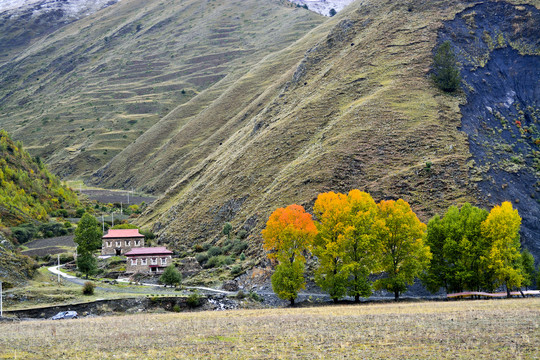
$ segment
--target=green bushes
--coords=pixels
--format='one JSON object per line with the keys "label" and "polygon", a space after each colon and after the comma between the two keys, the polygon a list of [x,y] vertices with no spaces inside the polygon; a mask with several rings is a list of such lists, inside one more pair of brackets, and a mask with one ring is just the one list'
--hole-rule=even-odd
{"label": "green bushes", "polygon": [[205,268],[209,268],[220,267],[224,265],[229,265],[233,263],[233,259],[229,256],[222,255],[218,255],[210,258],[208,260],[204,265],[203,267]]}
{"label": "green bushes", "polygon": [[219,247],[217,246],[212,246],[208,251],[208,256],[211,257],[215,257],[223,254],[223,250]]}
{"label": "green bushes", "polygon": [[95,290],[95,286],[93,282],[88,281],[84,283],[82,291],[83,295],[87,295],[88,296],[93,295]]}
{"label": "green bushes", "polygon": [[37,238],[47,238],[68,235],[71,229],[67,229],[65,224],[56,222],[49,222],[47,223],[25,223],[15,227],[11,227],[12,236],[16,239],[19,244],[23,244]]}
{"label": "green bushes", "polygon": [[455,55],[451,47],[450,41],[446,41],[439,46],[435,53],[433,60],[433,70],[432,77],[437,86],[442,90],[448,92],[452,92],[458,89],[461,81],[460,73]]}
{"label": "green bushes", "polygon": [[200,305],[201,303],[201,295],[197,292],[195,292],[188,296],[188,297],[186,301],[187,305],[191,308],[194,308]]}

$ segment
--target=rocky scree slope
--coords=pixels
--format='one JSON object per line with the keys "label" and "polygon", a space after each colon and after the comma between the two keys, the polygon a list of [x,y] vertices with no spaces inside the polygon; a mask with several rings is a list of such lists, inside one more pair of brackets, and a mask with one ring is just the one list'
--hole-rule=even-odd
{"label": "rocky scree slope", "polygon": [[[376,200],[403,197],[425,222],[436,212],[442,213],[450,205],[467,201],[485,207],[489,205],[471,175],[472,162],[467,133],[458,129],[462,127],[460,106],[467,102],[466,93],[447,94],[434,87],[429,75],[433,51],[439,40],[438,33],[445,23],[477,3],[456,1],[411,2],[366,1],[353,4],[287,49],[260,62],[217,101],[210,104],[201,116],[180,127],[152,158],[140,165],[130,162],[136,170],[151,166],[160,177],[143,181],[157,191],[168,191],[144,216],[145,224],[153,224],[162,241],[181,247],[204,241],[215,242],[224,221],[230,221],[236,229],[250,230],[253,253],[262,254],[260,232],[270,214],[276,207],[299,203],[310,208],[319,192],[331,190],[345,192],[355,187],[372,193]],[[268,85],[265,91],[239,104],[231,94],[239,94],[252,79],[265,80],[263,73],[280,64],[282,77]],[[127,178],[137,178],[126,166],[120,166],[114,159],[101,175],[128,173]],[[288,67],[289,53],[304,50],[303,60]],[[125,159],[134,159],[129,148],[119,155]],[[214,125],[210,134],[204,131]]]}
{"label": "rocky scree slope", "polygon": [[461,106],[462,120],[461,130],[468,135],[469,147],[474,163],[470,170],[472,180],[478,184],[482,203],[491,206],[506,201],[511,201],[522,217],[522,243],[539,259],[540,255],[540,11],[536,7],[528,5],[514,5],[504,2],[485,2],[471,7],[456,15],[454,19],[445,23],[439,34],[439,42],[450,40],[462,66],[461,72],[467,99]]}
{"label": "rocky scree slope", "polygon": [[[0,127],[6,128],[15,138],[24,140],[26,148],[45,159],[54,172],[65,178],[74,178],[94,172],[175,108],[196,98],[190,105],[189,113],[200,113],[228,87],[264,57],[286,47],[326,19],[321,16],[296,6],[285,0],[226,2],[198,0],[168,0],[163,2],[139,0],[123,0],[82,19],[67,25],[21,51],[16,58],[0,66]],[[27,18],[21,17],[12,25],[26,30]],[[160,143],[142,150],[150,156]]]}

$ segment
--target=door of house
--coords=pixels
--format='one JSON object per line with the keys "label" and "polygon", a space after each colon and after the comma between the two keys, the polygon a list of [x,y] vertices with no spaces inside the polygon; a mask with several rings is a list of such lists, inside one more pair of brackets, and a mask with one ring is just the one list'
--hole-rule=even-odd
{"label": "door of house", "polygon": [[122,249],[119,248],[115,249],[116,253],[116,256],[120,256],[121,254],[121,250]]}

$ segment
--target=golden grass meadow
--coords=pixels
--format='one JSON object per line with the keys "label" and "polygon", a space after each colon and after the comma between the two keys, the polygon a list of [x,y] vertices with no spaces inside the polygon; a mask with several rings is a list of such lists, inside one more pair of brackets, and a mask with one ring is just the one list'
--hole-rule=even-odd
{"label": "golden grass meadow", "polygon": [[419,358],[438,359],[534,359],[540,357],[540,298],[522,299],[432,302],[381,303],[300,308],[154,314],[145,314],[78,319],[65,321],[32,321],[0,324],[0,358],[7,359],[261,359],[415,359]]}

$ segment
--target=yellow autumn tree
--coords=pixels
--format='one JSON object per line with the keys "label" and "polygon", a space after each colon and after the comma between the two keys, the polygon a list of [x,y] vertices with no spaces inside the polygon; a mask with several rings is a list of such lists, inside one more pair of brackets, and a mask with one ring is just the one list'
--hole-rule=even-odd
{"label": "yellow autumn tree", "polygon": [[272,286],[275,293],[281,298],[290,301],[293,306],[299,290],[305,288],[304,270],[305,264],[305,260],[304,253],[311,249],[315,237],[317,233],[317,229],[312,219],[311,214],[307,213],[303,207],[299,205],[294,204],[286,207],[276,209],[270,216],[265,228],[262,232],[263,240],[263,248],[267,251],[267,255],[271,260],[279,262],[272,277]]}
{"label": "yellow autumn tree", "polygon": [[411,285],[416,277],[420,275],[428,266],[432,256],[429,247],[425,242],[426,234],[426,225],[422,223],[411,209],[408,203],[403,200],[397,200],[381,201],[378,205],[378,218],[373,226],[375,236],[381,247],[381,259],[382,270],[386,273],[386,277],[375,281],[375,289],[384,289],[393,293],[397,302],[401,293],[406,291],[407,285]]}
{"label": "yellow autumn tree", "polygon": [[346,195],[339,193],[329,192],[319,194],[314,205],[314,214],[317,219],[316,224],[318,231],[314,244],[313,252],[319,261],[319,266],[315,273],[315,282],[336,302],[347,294],[347,280],[349,275],[345,265],[346,250],[345,245],[346,238],[345,234],[346,230],[349,226],[349,221],[350,205]]}
{"label": "yellow autumn tree", "polygon": [[509,298],[511,289],[520,287],[524,278],[520,265],[520,238],[519,233],[521,222],[521,218],[518,213],[517,209],[513,209],[511,202],[504,202],[499,206],[495,206],[490,212],[487,218],[481,225],[482,236],[491,244],[490,250],[484,259],[488,267],[493,273],[496,286],[505,285]]}

